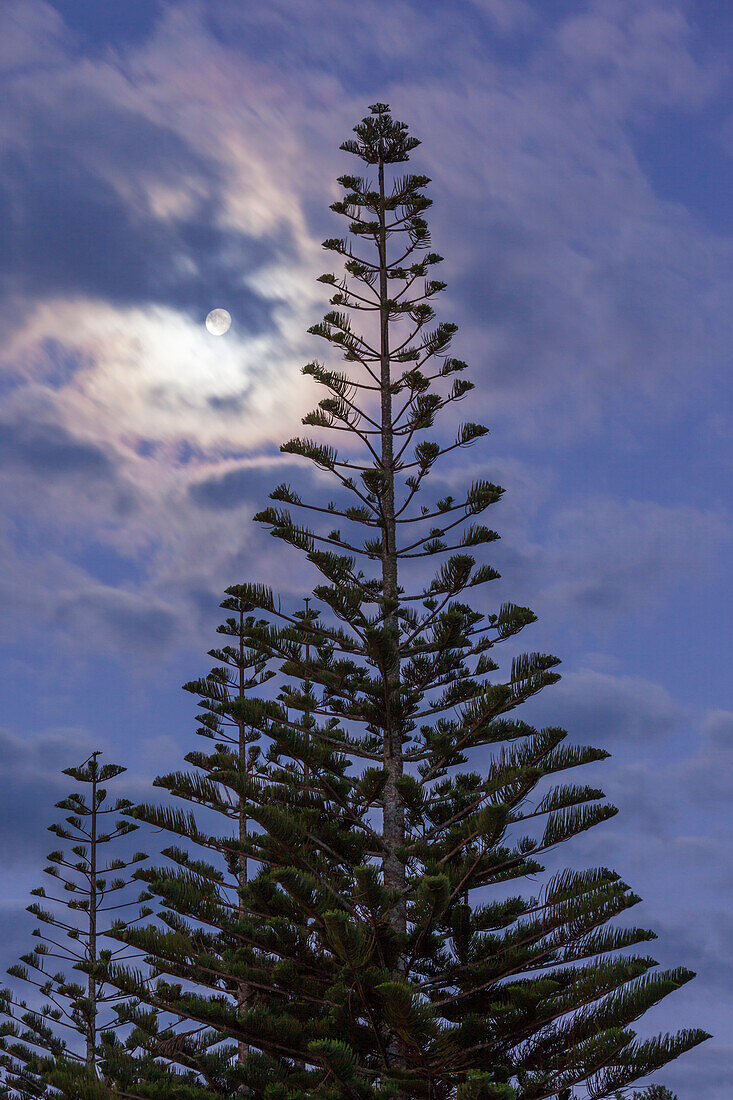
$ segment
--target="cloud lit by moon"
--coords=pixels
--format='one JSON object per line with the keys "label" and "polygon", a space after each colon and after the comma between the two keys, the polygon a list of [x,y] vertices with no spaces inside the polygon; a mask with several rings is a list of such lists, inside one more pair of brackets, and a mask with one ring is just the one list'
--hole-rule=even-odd
{"label": "cloud lit by moon", "polygon": [[294,431],[305,403],[305,382],[298,370],[306,352],[298,327],[303,328],[303,318],[284,315],[277,329],[250,337],[235,327],[226,341],[213,341],[204,326],[178,310],[157,306],[126,308],[80,298],[64,301],[54,299],[38,306],[0,351],[0,369],[13,367],[37,393],[45,389],[45,379],[55,370],[53,349],[64,348],[64,354],[79,364],[72,374],[55,384],[52,392],[62,414],[84,432],[113,446],[142,439],[161,441],[185,440],[200,449],[219,446],[252,449],[281,438],[284,422]]}
{"label": "cloud lit by moon", "polygon": [[226,309],[220,308],[215,308],[207,315],[205,323],[208,332],[212,335],[220,336],[226,334],[230,328],[232,320],[230,314]]}

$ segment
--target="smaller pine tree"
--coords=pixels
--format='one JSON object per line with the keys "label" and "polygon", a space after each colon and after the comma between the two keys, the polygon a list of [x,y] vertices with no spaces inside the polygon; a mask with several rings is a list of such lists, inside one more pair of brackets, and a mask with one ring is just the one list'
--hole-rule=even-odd
{"label": "smaller pine tree", "polygon": [[[112,922],[129,927],[154,911],[144,904],[151,897],[147,892],[131,897],[132,871],[148,857],[141,851],[130,851],[124,840],[140,826],[121,815],[133,806],[127,798],[108,798],[105,784],[127,770],[118,764],[99,764],[97,751],[81,765],[63,770],[80,787],[55,804],[67,814],[62,823],[51,824],[48,830],[67,846],[50,852],[44,871],[54,884],[31,891],[37,899],[27,908],[40,922],[33,934],[38,942],[7,974],[37,989],[34,1006],[9,989],[1,990],[0,1060],[4,1068],[4,1096],[16,1098],[58,1096],[76,1099],[108,1096],[111,1084],[100,1070],[99,1047],[102,1034],[116,1025],[115,1009],[122,995],[103,980],[102,969],[110,960],[120,960],[125,949],[107,937]],[[109,857],[106,849],[113,843],[121,854]]]}
{"label": "smaller pine tree", "polygon": [[[216,631],[226,640],[208,653],[217,664],[204,676],[183,686],[200,699],[198,734],[207,744],[184,756],[194,771],[179,771],[157,778],[154,785],[200,810],[200,820],[168,803],[136,805],[131,815],[176,838],[161,854],[169,861],[166,867],[141,867],[135,876],[159,897],[158,924],[133,928],[120,923],[111,932],[146,956],[147,971],[111,964],[107,976],[131,997],[119,1009],[119,1018],[133,1027],[126,1050],[109,1043],[104,1051],[114,1076],[130,1089],[130,1095],[181,1100],[229,1096],[241,1086],[241,1073],[250,1051],[246,1039],[227,1044],[214,1016],[209,1027],[202,1024],[192,1005],[205,1005],[212,989],[219,1005],[240,1013],[246,1011],[252,997],[251,984],[238,976],[241,926],[249,917],[244,901],[250,877],[250,801],[247,790],[260,765],[259,704],[246,695],[263,687],[273,677],[268,654],[252,648],[247,641],[254,625],[251,602],[229,595],[220,605],[229,615]],[[198,859],[190,857],[187,846],[197,842],[203,850]],[[145,1081],[141,1080],[140,1059],[145,1063]],[[196,908],[204,896],[205,915]]]}

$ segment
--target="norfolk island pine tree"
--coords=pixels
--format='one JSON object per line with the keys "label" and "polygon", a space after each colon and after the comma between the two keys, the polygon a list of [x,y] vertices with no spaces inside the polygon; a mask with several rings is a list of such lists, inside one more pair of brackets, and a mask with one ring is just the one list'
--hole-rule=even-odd
{"label": "norfolk island pine tree", "polygon": [[[137,831],[138,825],[122,815],[133,803],[127,798],[108,798],[107,785],[127,770],[120,765],[100,763],[96,751],[81,765],[63,770],[76,784],[76,789],[55,805],[68,815],[48,828],[63,845],[48,855],[45,871],[51,883],[31,891],[36,899],[27,909],[38,921],[35,947],[7,972],[10,976],[35,988],[41,995],[27,1003],[15,988],[1,991],[0,1057],[3,1073],[0,1095],[10,1097],[64,1097],[70,1100],[94,1100],[107,1096],[110,1082],[100,1070],[99,1046],[102,1033],[116,1023],[115,1008],[121,993],[103,981],[100,968],[108,957],[120,961],[126,950],[106,937],[111,922],[123,928],[150,915],[148,892],[131,891],[132,873],[148,856],[124,847],[124,839]],[[117,851],[109,856],[110,843]]]}
{"label": "norfolk island pine tree", "polygon": [[[534,652],[513,658],[509,675],[495,679],[497,648],[535,620],[531,610],[506,603],[488,614],[476,609],[477,590],[499,575],[473,554],[499,536],[477,520],[501,495],[503,489],[481,478],[459,496],[429,497],[430,473],[442,455],[468,447],[487,433],[481,425],[464,423],[450,444],[429,438],[437,415],[470,392],[465,363],[449,355],[455,325],[434,321],[433,299],[445,285],[431,276],[441,257],[430,250],[425,176],[396,174],[418,142],[377,103],[341,148],[363,162],[372,178],[343,175],[344,198],[331,207],[347,219],[351,236],[323,242],[343,263],[343,274],[324,274],[333,308],[311,331],[342,354],[342,368],[311,362],[303,369],[327,394],[304,420],[320,437],[290,440],[281,451],[310,461],[335,484],[333,499],[307,500],[285,483],[271,493],[274,504],[254,517],[306,557],[323,578],[313,589],[314,608],[291,610],[260,582],[234,585],[223,605],[235,614],[222,628],[237,644],[213,652],[219,667],[192,685],[205,711],[200,733],[214,741],[213,752],[188,754],[194,771],[174,773],[155,781],[178,798],[233,819],[226,834],[212,833],[199,812],[145,804],[134,813],[175,836],[167,867],[140,871],[168,927],[120,930],[121,938],[143,950],[162,978],[152,990],[141,988],[139,975],[121,968],[113,975],[122,987],[187,1023],[189,1031],[164,1052],[171,1063],[198,1073],[200,1096],[246,1094],[270,1100],[391,1096],[465,1100],[568,1100],[576,1087],[592,1098],[616,1097],[708,1036],[699,1030],[638,1040],[630,1024],[693,975],[682,969],[658,973],[655,960],[627,949],[655,937],[645,929],[612,923],[640,900],[613,871],[598,868],[553,874],[537,894],[506,885],[541,874],[543,854],[616,813],[597,789],[571,782],[537,788],[547,778],[608,756],[603,750],[567,745],[561,728],[535,729],[510,713],[557,678],[555,658]],[[671,1097],[663,1085],[642,1085],[636,1100]],[[139,1012],[141,1031],[155,1047],[155,1015]],[[347,442],[342,454],[322,438],[329,430]],[[430,558],[438,562],[434,576],[424,581],[421,569]]]}

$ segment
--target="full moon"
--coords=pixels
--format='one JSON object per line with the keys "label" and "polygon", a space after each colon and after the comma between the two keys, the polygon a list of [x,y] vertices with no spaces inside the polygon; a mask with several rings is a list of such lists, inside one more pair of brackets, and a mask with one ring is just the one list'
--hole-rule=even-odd
{"label": "full moon", "polygon": [[220,308],[216,308],[209,312],[205,321],[206,329],[210,334],[218,336],[225,334],[229,330],[232,321],[230,313],[226,309]]}

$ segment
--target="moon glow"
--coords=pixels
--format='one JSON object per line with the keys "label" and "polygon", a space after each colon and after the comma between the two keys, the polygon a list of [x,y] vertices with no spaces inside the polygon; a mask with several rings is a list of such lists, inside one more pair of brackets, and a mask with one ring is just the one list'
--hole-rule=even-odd
{"label": "moon glow", "polygon": [[216,308],[208,313],[205,322],[206,329],[211,335],[220,336],[226,333],[230,328],[232,321],[231,316],[227,310],[222,308]]}

